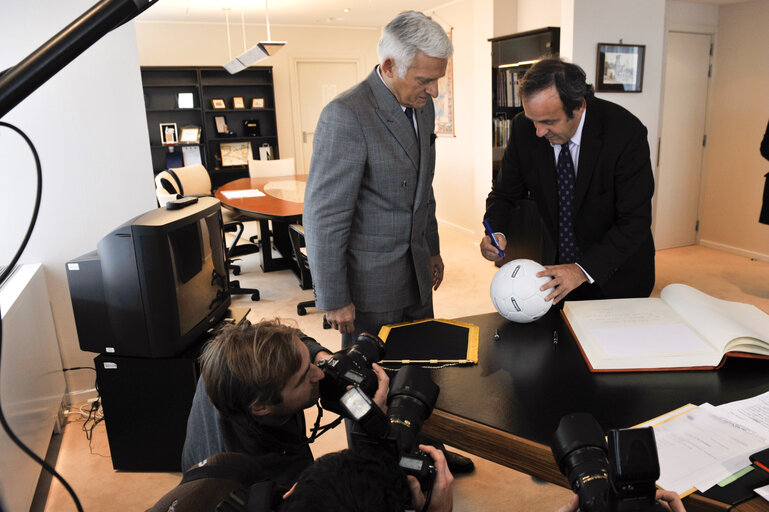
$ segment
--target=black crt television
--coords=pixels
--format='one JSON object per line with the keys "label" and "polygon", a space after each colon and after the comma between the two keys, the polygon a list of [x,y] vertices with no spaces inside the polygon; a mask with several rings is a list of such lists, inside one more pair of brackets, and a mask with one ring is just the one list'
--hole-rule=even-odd
{"label": "black crt television", "polygon": [[203,196],[198,202],[176,210],[159,208],[135,217],[115,229],[98,242],[97,249],[67,263],[66,268],[79,342],[82,350],[106,354],[151,358],[172,357],[180,354],[196,342],[210,328],[216,325],[226,313],[231,302],[220,201]]}

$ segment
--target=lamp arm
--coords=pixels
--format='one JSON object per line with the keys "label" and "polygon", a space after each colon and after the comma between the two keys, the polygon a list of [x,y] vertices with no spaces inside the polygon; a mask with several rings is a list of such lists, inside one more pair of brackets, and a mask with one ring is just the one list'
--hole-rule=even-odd
{"label": "lamp arm", "polygon": [[5,71],[0,78],[0,119],[54,75],[106,34],[138,15],[153,4],[155,0],[101,0],[19,63]]}

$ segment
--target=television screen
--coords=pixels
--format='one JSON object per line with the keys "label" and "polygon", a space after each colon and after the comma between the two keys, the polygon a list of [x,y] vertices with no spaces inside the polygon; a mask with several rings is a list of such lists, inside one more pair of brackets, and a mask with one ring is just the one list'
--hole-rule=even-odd
{"label": "television screen", "polygon": [[200,339],[203,333],[213,326],[224,316],[230,303],[229,281],[225,258],[225,251],[220,202],[204,196],[196,203],[178,210],[156,209],[128,221],[101,239],[96,250],[67,263],[67,274],[81,349],[94,352],[139,357],[171,357],[177,355]]}

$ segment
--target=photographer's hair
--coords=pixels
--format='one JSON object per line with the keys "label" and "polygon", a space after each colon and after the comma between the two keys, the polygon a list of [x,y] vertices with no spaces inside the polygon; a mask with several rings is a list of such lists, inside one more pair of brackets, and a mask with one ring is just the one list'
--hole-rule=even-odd
{"label": "photographer's hair", "polygon": [[295,340],[298,336],[298,330],[282,324],[276,320],[263,320],[255,324],[245,322],[237,326],[229,325],[224,327],[204,348],[200,357],[201,373],[208,396],[212,403],[224,416],[233,418],[244,417],[250,418],[250,406],[255,405],[272,405],[282,402],[281,392],[291,377],[301,367],[301,352]]}
{"label": "photographer's hair", "polygon": [[378,52],[380,64],[388,58],[393,58],[399,76],[403,79],[418,50],[429,57],[447,59],[453,55],[453,45],[443,28],[429,17],[420,12],[414,11],[404,11],[398,15],[385,26],[380,40],[378,44]]}
{"label": "photographer's hair", "polygon": [[563,104],[564,110],[570,120],[574,117],[574,111],[581,107],[583,99],[592,97],[594,93],[593,85],[586,83],[586,75],[583,69],[578,65],[565,62],[559,58],[549,57],[540,60],[527,70],[520,83],[519,93],[522,101],[554,85]]}
{"label": "photographer's hair", "polygon": [[380,449],[347,450],[323,455],[302,472],[297,481],[294,491],[283,504],[280,512],[324,512],[330,510],[337,512],[386,512],[403,511],[409,502],[410,494],[406,476],[389,453]]}

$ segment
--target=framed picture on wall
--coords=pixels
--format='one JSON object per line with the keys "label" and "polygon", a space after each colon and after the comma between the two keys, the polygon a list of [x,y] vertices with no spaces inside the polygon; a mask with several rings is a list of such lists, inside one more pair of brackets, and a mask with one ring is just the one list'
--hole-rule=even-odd
{"label": "framed picture on wall", "polygon": [[160,123],[161,143],[163,145],[172,145],[178,143],[178,134],[177,127],[176,123]]}
{"label": "framed picture on wall", "polygon": [[226,109],[226,104],[223,98],[214,98],[211,100],[212,108],[215,109]]}
{"label": "framed picture on wall", "polygon": [[245,107],[244,98],[242,97],[233,97],[233,108],[236,109],[244,109]]}
{"label": "framed picture on wall", "polygon": [[596,84],[595,91],[600,92],[642,92],[645,51],[645,45],[636,45],[605,43],[598,43],[597,48]]}
{"label": "framed picture on wall", "polygon": [[254,109],[260,109],[265,107],[265,99],[263,98],[252,98],[251,108]]}

